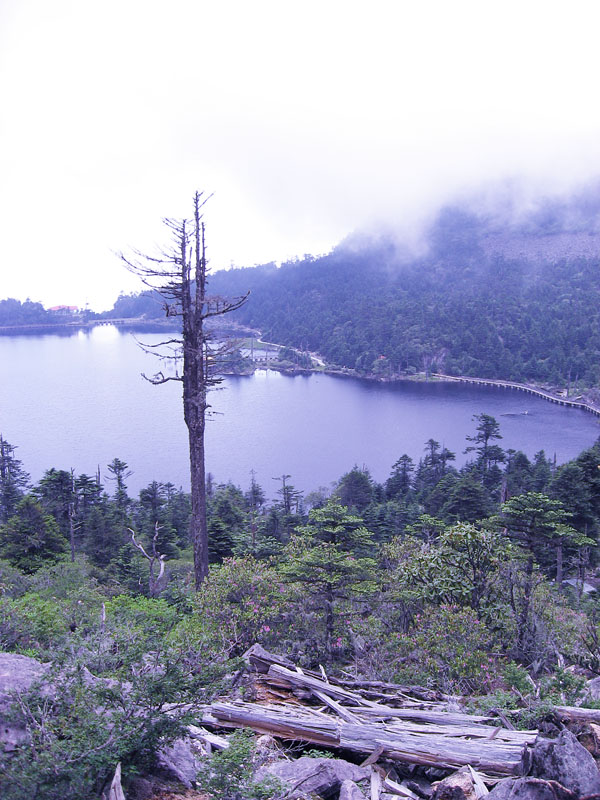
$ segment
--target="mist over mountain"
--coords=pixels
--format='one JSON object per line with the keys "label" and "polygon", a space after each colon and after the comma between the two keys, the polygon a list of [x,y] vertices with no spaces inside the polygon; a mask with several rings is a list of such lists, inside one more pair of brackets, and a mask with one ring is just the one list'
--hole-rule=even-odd
{"label": "mist over mountain", "polygon": [[435,369],[449,373],[545,382],[560,386],[578,381],[587,386],[599,384],[600,232],[600,188],[597,184],[569,197],[553,197],[524,203],[498,198],[471,199],[440,209],[418,240],[408,243],[390,232],[351,234],[326,256],[315,258],[309,256],[277,266],[272,264],[215,273],[211,279],[211,291],[229,295],[251,289],[251,300],[237,314],[239,321],[260,329],[268,340],[320,352],[329,362],[367,374],[391,375]]}
{"label": "mist over mountain", "polygon": [[[498,191],[442,207],[411,240],[390,229],[351,233],[326,256],[305,256],[283,263],[218,271],[210,277],[210,292],[229,296],[252,292],[249,301],[235,315],[237,322],[261,330],[264,339],[322,354],[329,364],[357,370],[359,374],[387,377],[430,371],[551,384],[556,387],[579,384],[581,388],[600,385],[600,184],[571,195],[529,199]],[[161,308],[155,296],[121,296],[108,316],[158,316]]]}

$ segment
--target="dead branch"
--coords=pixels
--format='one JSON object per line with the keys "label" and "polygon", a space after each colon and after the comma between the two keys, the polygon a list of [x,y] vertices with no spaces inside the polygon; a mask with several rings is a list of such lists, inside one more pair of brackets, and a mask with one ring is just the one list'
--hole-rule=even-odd
{"label": "dead branch", "polygon": [[[166,556],[157,552],[157,539],[161,528],[157,521],[155,524],[155,533],[152,542],[152,555],[148,554],[142,544],[136,540],[134,529],[128,528],[134,545],[149,562],[149,593],[151,597],[156,597],[164,587],[163,584],[163,578],[165,571],[165,560]],[[154,576],[154,569],[157,562],[159,565],[159,570],[158,575]]]}

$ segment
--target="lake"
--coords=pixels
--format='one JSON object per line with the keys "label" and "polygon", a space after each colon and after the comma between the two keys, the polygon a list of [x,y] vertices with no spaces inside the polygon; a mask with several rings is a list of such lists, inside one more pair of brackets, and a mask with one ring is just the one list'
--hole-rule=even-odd
{"label": "lake", "polygon": [[[465,463],[466,436],[474,432],[473,414],[487,413],[499,420],[504,448],[521,449],[531,457],[542,448],[561,464],[593,444],[600,434],[598,418],[583,411],[568,409],[521,392],[459,384],[402,382],[390,385],[328,375],[290,376],[261,369],[252,376],[230,377],[210,397],[214,412],[207,426],[207,468],[219,483],[230,480],[247,489],[252,469],[269,497],[279,486],[273,479],[286,474],[295,487],[305,492],[330,485],[355,465],[368,467],[376,481],[385,481],[394,462],[405,452],[418,462],[430,437],[457,453],[457,465]],[[132,494],[155,480],[189,488],[186,426],[183,422],[180,383],[151,386],[139,373],[154,373],[160,365],[140,349],[134,336],[108,325],[66,336],[0,336],[0,432],[9,443],[18,447],[17,454],[35,482],[51,467],[94,474],[99,466],[104,479],[107,465],[115,456],[127,462],[133,473],[127,483]],[[160,334],[140,334],[143,342],[160,342]]]}

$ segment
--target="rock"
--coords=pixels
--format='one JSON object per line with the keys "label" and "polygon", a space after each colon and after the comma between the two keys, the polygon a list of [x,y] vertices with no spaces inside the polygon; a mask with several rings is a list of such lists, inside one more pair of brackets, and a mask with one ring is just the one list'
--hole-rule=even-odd
{"label": "rock", "polygon": [[40,681],[46,676],[49,667],[30,657],[9,653],[0,653],[0,710],[5,710],[11,704],[13,692],[24,692],[30,689],[35,682]]}
{"label": "rock", "polygon": [[370,777],[370,771],[340,759],[314,758],[304,756],[294,761],[278,761],[258,771],[257,781],[266,775],[272,775],[285,782],[290,788],[285,796],[290,800],[305,795],[315,794],[327,799],[338,794],[341,786],[346,780],[356,783]]}
{"label": "rock", "polygon": [[[26,656],[9,653],[0,653],[0,747],[6,752],[14,751],[17,747],[27,741],[28,736],[25,726],[9,721],[6,714],[13,700],[14,693],[20,693],[28,691],[36,682],[42,681],[47,674],[49,667],[34,659]],[[49,687],[46,687],[46,692],[50,691]]]}
{"label": "rock", "polygon": [[405,784],[408,789],[422,798],[431,798],[433,791],[432,785],[424,779],[417,776],[409,780],[405,780]]}
{"label": "rock", "polygon": [[445,778],[438,784],[432,796],[432,800],[478,800],[479,794],[475,786],[469,767],[465,766],[456,772]]}
{"label": "rock", "polygon": [[339,796],[339,800],[365,800],[365,796],[361,790],[354,781],[347,779],[341,783]]}
{"label": "rock", "polygon": [[157,755],[157,764],[160,769],[180,782],[187,788],[191,788],[196,779],[198,771],[200,765],[192,745],[192,739],[186,738],[177,740],[167,747],[161,749]]}
{"label": "rock", "polygon": [[600,725],[593,723],[588,723],[578,737],[578,741],[596,758],[600,756]]}
{"label": "rock", "polygon": [[552,780],[548,781],[538,778],[528,777],[524,778],[508,779],[500,781],[487,796],[488,800],[579,800],[579,796],[568,790],[560,784]]}
{"label": "rock", "polygon": [[588,681],[587,686],[585,692],[586,699],[595,700],[600,700],[600,677],[597,677]]}
{"label": "rock", "polygon": [[556,739],[538,739],[531,752],[529,773],[532,777],[557,782],[578,796],[582,796],[600,793],[600,773],[593,757],[577,740],[571,732],[564,729]]}

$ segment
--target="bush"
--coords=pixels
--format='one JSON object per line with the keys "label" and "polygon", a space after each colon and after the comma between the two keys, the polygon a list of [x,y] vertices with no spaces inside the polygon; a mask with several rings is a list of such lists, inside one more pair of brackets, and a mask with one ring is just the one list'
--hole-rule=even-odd
{"label": "bush", "polygon": [[258,782],[253,780],[254,771],[258,765],[253,732],[247,729],[234,731],[229,740],[229,748],[212,755],[198,775],[198,782],[202,789],[218,800],[232,800],[239,797],[266,800],[281,793],[281,783],[277,778],[270,777]]}
{"label": "bush", "polygon": [[52,692],[42,692],[34,689],[20,696],[13,708],[13,718],[26,726],[30,741],[9,755],[0,754],[0,796],[5,800],[22,800],[27,797],[49,800],[80,800],[99,796],[103,786],[113,773],[117,763],[121,761],[125,775],[147,767],[153,762],[157,748],[171,742],[181,734],[186,719],[184,713],[171,709],[169,714],[164,713],[164,705],[171,700],[193,699],[189,677],[172,663],[160,675],[138,664],[130,670],[131,681],[127,683],[90,680],[82,665],[73,663],[70,667],[50,676]]}
{"label": "bush", "polygon": [[492,690],[499,679],[498,665],[495,659],[488,655],[492,638],[485,625],[473,610],[452,605],[442,605],[428,608],[423,614],[416,615],[414,629],[407,634],[397,634],[397,659],[404,662],[396,675],[396,680],[415,682],[438,686],[446,691],[465,693]]}
{"label": "bush", "polygon": [[275,571],[264,563],[248,557],[225,559],[222,565],[212,567],[194,601],[194,613],[178,626],[178,636],[192,649],[196,647],[214,649],[215,656],[221,660],[240,656],[256,641],[267,647],[278,643],[283,611],[285,607],[285,589],[281,584]]}

